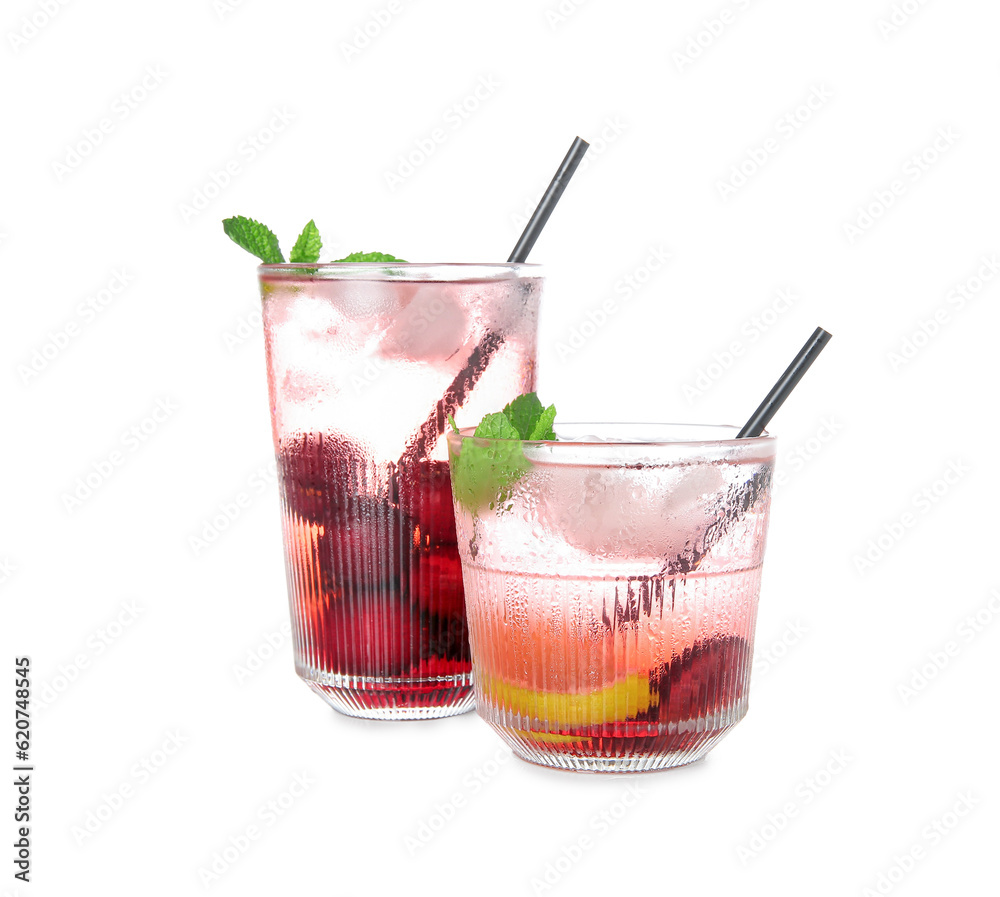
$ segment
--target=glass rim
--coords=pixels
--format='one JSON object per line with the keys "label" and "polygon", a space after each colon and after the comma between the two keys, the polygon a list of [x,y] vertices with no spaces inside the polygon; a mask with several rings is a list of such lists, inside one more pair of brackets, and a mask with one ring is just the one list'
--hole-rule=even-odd
{"label": "glass rim", "polygon": [[593,428],[636,428],[652,430],[681,429],[687,431],[726,431],[729,435],[724,438],[684,439],[656,439],[652,438],[628,439],[603,439],[521,440],[497,437],[476,437],[474,433],[475,427],[462,427],[457,434],[453,429],[448,431],[448,439],[474,439],[500,443],[522,442],[528,445],[557,450],[615,448],[660,449],[672,446],[680,446],[693,449],[714,447],[719,448],[761,447],[774,448],[777,439],[766,431],[755,437],[735,438],[741,427],[725,424],[700,424],[657,422],[589,422],[567,421],[554,426],[558,436],[561,429],[580,428],[584,431]]}
{"label": "glass rim", "polygon": [[426,263],[394,262],[352,262],[296,263],[285,262],[259,265],[257,271],[259,277],[273,279],[316,280],[357,279],[388,281],[408,281],[417,280],[428,281],[513,280],[543,276],[542,265],[535,263],[497,262],[430,262]]}

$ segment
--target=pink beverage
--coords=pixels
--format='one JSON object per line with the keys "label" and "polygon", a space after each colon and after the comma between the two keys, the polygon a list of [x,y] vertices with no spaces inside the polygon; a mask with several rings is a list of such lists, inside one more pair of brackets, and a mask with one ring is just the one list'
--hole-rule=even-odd
{"label": "pink beverage", "polygon": [[[702,758],[746,712],[755,623],[769,507],[775,441],[768,437],[735,440],[735,428],[644,425],[587,424],[558,426],[560,442],[522,442],[524,471],[497,501],[470,507],[456,501],[458,543],[466,585],[477,709],[522,759],[568,769],[617,772],[678,766]],[[474,442],[484,449],[503,441],[451,435],[452,462]]]}
{"label": "pink beverage", "polygon": [[444,433],[449,413],[469,423],[533,387],[537,313],[542,281],[536,265],[389,265],[340,263],[324,265],[262,265],[260,275],[274,441],[282,493],[285,552],[297,674],[334,708],[349,715],[384,719],[441,717],[463,712],[472,707],[471,664]]}

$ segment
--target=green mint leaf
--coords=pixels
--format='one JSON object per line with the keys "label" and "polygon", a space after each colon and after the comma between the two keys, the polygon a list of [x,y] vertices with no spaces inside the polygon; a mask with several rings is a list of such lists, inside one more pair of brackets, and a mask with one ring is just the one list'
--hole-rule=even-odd
{"label": "green mint leaf", "polygon": [[531,392],[517,397],[504,408],[503,412],[517,432],[520,439],[529,439],[537,421],[543,411],[543,407],[535,392]]}
{"label": "green mint leaf", "polygon": [[556,436],[553,428],[556,411],[554,404],[543,409],[527,439],[531,441],[548,441],[555,440]]}
{"label": "green mint leaf", "polygon": [[501,507],[509,498],[512,485],[531,467],[523,453],[517,432],[504,413],[500,412],[484,417],[474,434],[485,441],[463,440],[460,453],[451,456],[453,489],[457,500],[475,514],[485,507]]}
{"label": "green mint leaf", "polygon": [[379,252],[355,252],[343,258],[335,260],[335,262],[345,263],[389,263],[394,262],[404,264],[408,263],[404,260],[400,259],[391,255]]}
{"label": "green mint leaf", "polygon": [[454,465],[453,486],[457,500],[475,514],[485,507],[502,507],[510,497],[512,485],[531,467],[524,456],[519,440],[492,441],[485,445],[465,441],[458,457],[451,460]]}
{"label": "green mint leaf", "polygon": [[452,428],[453,432],[458,433],[460,432],[454,417],[452,414],[448,414],[447,417],[450,424]]}
{"label": "green mint leaf", "polygon": [[511,439],[516,440],[521,438],[516,428],[504,412],[497,412],[484,417],[474,432],[474,436],[498,439]]}
{"label": "green mint leaf", "polygon": [[[486,507],[503,509],[511,494],[514,483],[530,469],[530,463],[524,455],[522,440],[555,440],[553,427],[556,411],[554,405],[544,407],[534,392],[518,397],[506,406],[503,411],[485,416],[475,430],[475,436],[487,441],[463,440],[460,453],[451,457],[453,488],[457,500],[474,514]],[[448,416],[453,428],[457,431],[454,419]]]}
{"label": "green mint leaf", "polygon": [[536,393],[532,392],[518,397],[504,408],[504,413],[518,432],[520,438],[524,440],[555,440],[553,425],[556,412],[554,405],[544,408]]}
{"label": "green mint leaf", "polygon": [[305,226],[289,254],[289,261],[293,263],[312,263],[318,261],[322,246],[320,234],[313,220],[310,220]]}
{"label": "green mint leaf", "polygon": [[285,262],[279,246],[278,240],[274,233],[264,225],[252,219],[241,216],[234,216],[223,221],[224,232],[238,245],[260,259],[266,264],[275,264]]}

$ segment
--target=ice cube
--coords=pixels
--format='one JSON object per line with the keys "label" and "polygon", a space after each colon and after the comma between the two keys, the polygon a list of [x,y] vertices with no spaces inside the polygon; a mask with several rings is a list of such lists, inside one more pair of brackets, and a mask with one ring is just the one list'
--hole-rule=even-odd
{"label": "ice cube", "polygon": [[725,479],[721,471],[714,466],[631,469],[595,468],[582,474],[579,468],[556,465],[539,465],[530,475],[539,491],[538,512],[540,521],[547,531],[555,533],[567,542],[592,554],[609,558],[660,559],[672,558],[698,543],[716,519],[719,492],[725,488]]}
{"label": "ice cube", "polygon": [[433,363],[441,362],[458,354],[465,348],[470,336],[468,314],[457,292],[444,284],[434,283],[420,286],[406,305],[396,316],[386,331],[380,348],[385,357]]}

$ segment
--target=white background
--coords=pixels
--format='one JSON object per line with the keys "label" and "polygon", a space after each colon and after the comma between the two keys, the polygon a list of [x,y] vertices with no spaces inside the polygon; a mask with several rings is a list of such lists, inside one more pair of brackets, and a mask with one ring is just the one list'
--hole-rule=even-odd
{"label": "white background", "polygon": [[[30,654],[34,679],[33,883],[19,886],[5,846],[0,894],[202,894],[204,869],[223,870],[206,890],[221,894],[644,893],[897,894],[984,893],[998,825],[995,728],[1000,577],[986,565],[996,550],[996,275],[973,279],[1000,250],[997,4],[983,0],[872,0],[529,3],[182,0],[164,4],[9,0],[2,6],[3,188],[0,221],[4,430],[0,592],[2,663]],[[594,146],[533,254],[548,271],[540,347],[540,390],[564,418],[742,423],[817,323],[835,339],[774,422],[784,483],[775,492],[749,716],[702,764],[640,777],[571,776],[513,761],[475,714],[440,722],[388,724],[345,719],[324,706],[293,674],[271,450],[254,261],[224,238],[219,219],[238,212],[265,220],[288,246],[314,216],[333,256],[374,248],[417,261],[502,261],[574,134]],[[192,542],[243,492],[248,501],[205,549]],[[655,248],[672,258],[626,301],[622,294]],[[66,500],[115,451],[121,462],[78,505]],[[267,815],[298,774],[310,783],[279,818]],[[85,310],[118,271],[129,281],[98,313]],[[219,857],[254,824],[261,836],[231,863]],[[585,326],[589,312],[618,297],[604,326]],[[418,148],[439,127],[444,138],[425,159]],[[5,809],[2,844],[13,844],[14,821]],[[2,701],[13,704],[13,668]]]}

